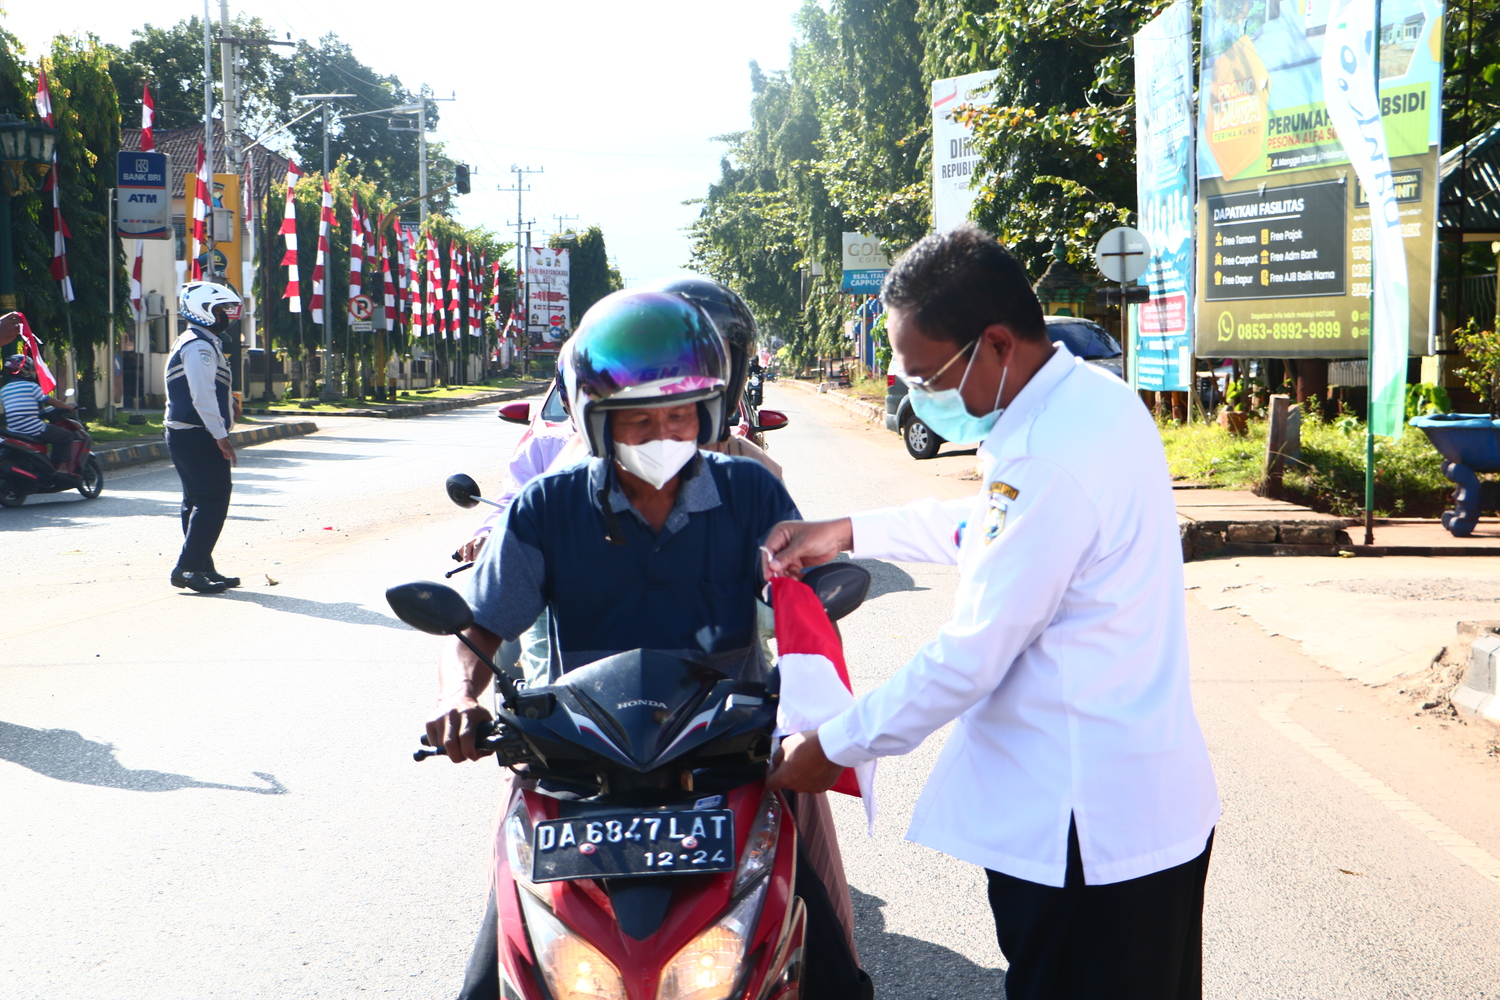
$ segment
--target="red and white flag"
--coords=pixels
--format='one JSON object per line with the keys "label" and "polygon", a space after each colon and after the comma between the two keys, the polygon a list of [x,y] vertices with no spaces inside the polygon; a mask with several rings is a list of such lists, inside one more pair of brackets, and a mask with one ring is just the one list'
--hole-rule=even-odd
{"label": "red and white flag", "polygon": [[325,324],[325,275],[329,252],[329,237],[331,228],[334,224],[333,196],[329,179],[324,179],[318,246],[313,275],[313,288],[311,308],[314,323],[321,325]]}
{"label": "red and white flag", "polygon": [[135,240],[132,261],[129,284],[129,298],[138,323],[143,319],[142,271],[143,267],[144,240]]}
{"label": "red and white flag", "polygon": [[43,394],[50,394],[57,386],[56,381],[42,357],[40,342],[31,329],[24,314],[17,312],[21,327],[20,334],[24,352],[32,361],[36,370],[38,385]]}
{"label": "red and white flag", "polygon": [[404,321],[409,307],[409,297],[410,279],[413,272],[415,258],[412,250],[407,228],[397,218],[395,222],[396,250],[397,304],[399,320]]}
{"label": "red and white flag", "polygon": [[[75,300],[66,253],[66,240],[72,237],[61,212],[58,160],[58,153],[54,145],[52,165],[43,186],[43,193],[51,191],[53,242],[53,254],[50,265],[52,277],[60,284],[62,297],[65,302],[71,302]],[[56,124],[45,67],[39,66],[38,85],[35,101],[38,113],[48,127],[55,128]]]}
{"label": "red and white flag", "polygon": [[154,119],[154,103],[148,82],[143,85],[141,124],[142,133],[140,147],[142,151],[154,151],[154,135],[153,131]]}
{"label": "red and white flag", "polygon": [[295,203],[295,191],[301,172],[295,161],[289,160],[286,178],[286,191],[284,216],[280,231],[285,243],[285,254],[281,264],[287,268],[286,288],[282,297],[288,301],[288,308],[291,313],[301,313],[300,287],[298,265],[298,250]]}
{"label": "red and white flag", "polygon": [[360,212],[357,195],[352,195],[351,200],[349,299],[362,295],[365,231],[365,225]]}
{"label": "red and white flag", "polygon": [[448,302],[447,335],[450,340],[458,338],[460,305],[459,294],[459,275],[463,267],[463,259],[457,247],[456,242],[450,239],[448,263]]}
{"label": "red and white flag", "polygon": [[470,335],[478,338],[482,333],[482,313],[484,306],[483,286],[481,276],[484,270],[482,256],[476,253],[471,259],[468,277],[469,283],[469,315]]}
{"label": "red and white flag", "polygon": [[442,280],[438,248],[434,238],[430,234],[427,238],[427,263],[426,267],[427,301],[426,329],[428,335],[435,338],[440,336],[442,332],[443,298]]}
{"label": "red and white flag", "polygon": [[500,317],[500,260],[498,259],[491,265],[491,284],[490,309],[498,325]]}
{"label": "red and white flag", "polygon": [[208,181],[204,145],[200,142],[197,149],[195,170],[188,194],[191,200],[192,214],[191,235],[188,260],[189,270],[189,280],[196,281],[201,280],[203,276],[202,264],[199,259],[206,245],[206,222],[207,212],[206,205],[211,204],[205,196],[208,195]]}
{"label": "red and white flag", "polygon": [[[776,733],[778,737],[819,727],[855,703],[839,637],[811,586],[787,577],[773,577],[771,583],[778,656],[777,664],[781,681]],[[874,779],[877,761],[869,761],[844,771],[832,791],[863,797],[869,831],[873,836],[876,812]]]}
{"label": "red and white flag", "polygon": [[392,275],[390,260],[384,235],[383,230],[378,238],[378,253],[381,261],[384,301],[385,329],[389,331],[396,329],[398,320],[397,297],[397,290]]}

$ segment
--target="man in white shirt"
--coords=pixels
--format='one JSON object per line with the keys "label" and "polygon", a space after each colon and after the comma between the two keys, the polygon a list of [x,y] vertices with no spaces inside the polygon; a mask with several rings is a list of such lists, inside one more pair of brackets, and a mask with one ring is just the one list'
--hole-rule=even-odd
{"label": "man in white shirt", "polygon": [[895,366],[905,373],[917,414],[948,441],[980,440],[984,487],[975,499],[924,502],[829,521],[782,523],[767,538],[768,571],[795,575],[848,549],[860,556],[956,563],[960,574],[953,615],[906,666],[829,723],[786,739],[772,785],[803,791],[827,789],[845,766],[909,751],[950,721],[958,721],[914,811],[909,838],[987,869],[1010,1000],[1087,997],[1193,1000],[1201,996],[1201,912],[1212,833],[1221,812],[1209,758],[1191,703],[1180,543],[1164,452],[1151,417],[1125,384],[1048,341],[1042,312],[1020,263],[988,235],[969,225],[919,241],[890,271],[883,290]]}

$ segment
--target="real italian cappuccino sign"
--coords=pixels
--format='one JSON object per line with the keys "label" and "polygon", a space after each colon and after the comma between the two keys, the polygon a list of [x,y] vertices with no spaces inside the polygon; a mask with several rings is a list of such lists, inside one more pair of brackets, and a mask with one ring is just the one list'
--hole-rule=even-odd
{"label": "real italian cappuccino sign", "polygon": [[[1327,108],[1321,59],[1333,3],[1327,0],[1208,0],[1204,3],[1199,124],[1197,351],[1213,357],[1366,357],[1369,351],[1372,236],[1369,204]],[[1428,354],[1435,314],[1433,306],[1443,13],[1437,0],[1383,0],[1380,36],[1380,111],[1389,152],[1410,285],[1410,351]]]}

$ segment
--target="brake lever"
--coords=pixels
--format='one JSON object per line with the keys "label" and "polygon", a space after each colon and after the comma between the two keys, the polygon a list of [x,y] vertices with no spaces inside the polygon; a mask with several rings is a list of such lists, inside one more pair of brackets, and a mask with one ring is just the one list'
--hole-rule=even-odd
{"label": "brake lever", "polygon": [[456,574],[472,568],[475,564],[472,562],[468,562],[444,574],[446,580]]}

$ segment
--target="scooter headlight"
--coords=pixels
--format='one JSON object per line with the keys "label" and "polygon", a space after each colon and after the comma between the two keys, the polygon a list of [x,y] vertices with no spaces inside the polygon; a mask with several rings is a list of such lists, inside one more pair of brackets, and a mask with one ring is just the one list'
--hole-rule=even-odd
{"label": "scooter headlight", "polygon": [[727,1000],[739,983],[747,943],[754,928],[768,884],[764,880],[715,925],[702,933],[676,954],[664,971],[657,1000]]}
{"label": "scooter headlight", "polygon": [[781,819],[781,808],[775,792],[767,791],[764,795],[759,812],[751,828],[736,876],[733,891],[736,895],[752,880],[770,869],[773,860]]}
{"label": "scooter headlight", "polygon": [[523,892],[519,896],[534,952],[544,977],[549,994],[555,1000],[628,1000],[622,977],[613,963],[594,947],[571,931],[530,894]]}

